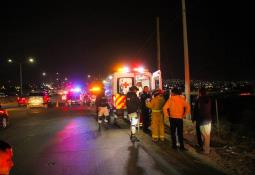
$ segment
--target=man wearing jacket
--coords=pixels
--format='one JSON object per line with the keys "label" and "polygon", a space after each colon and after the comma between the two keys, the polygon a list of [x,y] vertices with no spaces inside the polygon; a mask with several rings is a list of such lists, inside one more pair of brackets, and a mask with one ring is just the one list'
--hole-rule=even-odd
{"label": "man wearing jacket", "polygon": [[[194,110],[194,114],[192,120],[195,121],[196,121],[196,128],[197,132],[198,144],[203,147],[203,150],[205,154],[209,154],[210,152],[210,139],[211,127],[212,117],[211,110],[212,106],[210,97],[206,95],[206,91],[205,88],[201,88],[199,91],[199,96],[195,104]],[[202,139],[201,137],[202,135]]]}
{"label": "man wearing jacket", "polygon": [[126,98],[126,102],[127,110],[131,125],[131,134],[130,138],[132,142],[139,141],[135,135],[136,133],[136,128],[139,121],[138,117],[138,113],[140,109],[140,101],[136,93],[139,89],[135,86],[132,86],[127,94]]}
{"label": "man wearing jacket", "polygon": [[172,148],[175,149],[177,148],[176,141],[176,131],[177,129],[177,133],[180,144],[180,149],[182,150],[186,150],[184,146],[183,137],[183,118],[188,114],[190,114],[190,105],[184,100],[186,99],[180,96],[180,92],[178,89],[174,88],[172,91],[170,98],[168,99],[163,108],[165,119],[169,118],[170,124],[171,135],[172,141]]}

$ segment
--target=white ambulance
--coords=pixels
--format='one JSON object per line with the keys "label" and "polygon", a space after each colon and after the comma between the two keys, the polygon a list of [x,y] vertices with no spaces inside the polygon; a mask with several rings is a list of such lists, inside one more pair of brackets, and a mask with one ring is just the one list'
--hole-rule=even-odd
{"label": "white ambulance", "polygon": [[152,73],[142,67],[135,68],[131,69],[127,67],[125,67],[120,69],[116,72],[111,75],[108,76],[106,80],[104,80],[105,93],[109,98],[111,100],[109,100],[113,108],[116,112],[117,116],[122,116],[125,118],[127,117],[126,108],[126,95],[129,90],[130,87],[135,85],[139,90],[138,95],[142,94],[143,88],[144,86],[148,86],[150,90],[158,89],[162,89],[162,81],[161,74],[160,70],[156,71],[157,72]]}

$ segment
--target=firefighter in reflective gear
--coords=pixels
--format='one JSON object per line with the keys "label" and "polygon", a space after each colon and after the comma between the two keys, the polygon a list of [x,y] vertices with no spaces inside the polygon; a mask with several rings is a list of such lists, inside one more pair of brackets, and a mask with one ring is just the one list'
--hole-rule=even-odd
{"label": "firefighter in reflective gear", "polygon": [[139,89],[135,86],[131,86],[133,87],[130,87],[129,92],[127,94],[126,99],[126,103],[128,115],[130,119],[131,127],[131,134],[130,138],[132,142],[139,141],[135,135],[136,133],[136,128],[138,124],[139,121],[138,117],[139,113],[138,113],[140,109],[140,101],[136,93]]}
{"label": "firefighter in reflective gear", "polygon": [[104,116],[104,122],[106,123],[108,122],[109,112],[109,108],[110,108],[107,98],[103,92],[102,94],[101,94],[96,98],[96,102],[98,117],[98,122],[99,124],[102,123],[103,118]]}
{"label": "firefighter in reflective gear", "polygon": [[153,94],[154,98],[146,103],[146,106],[152,110],[151,128],[152,130],[152,140],[154,141],[158,141],[159,139],[162,141],[164,141],[165,137],[164,132],[164,118],[163,116],[162,109],[164,105],[165,101],[161,90],[155,90]]}

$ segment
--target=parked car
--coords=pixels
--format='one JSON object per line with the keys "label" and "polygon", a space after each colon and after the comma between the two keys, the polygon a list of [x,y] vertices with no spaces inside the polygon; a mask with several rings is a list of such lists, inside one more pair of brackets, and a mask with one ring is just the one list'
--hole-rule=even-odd
{"label": "parked car", "polygon": [[48,107],[49,97],[47,93],[43,92],[31,92],[29,95],[27,103],[27,107],[28,109],[33,108],[44,108],[46,109]]}
{"label": "parked car", "polygon": [[5,110],[1,108],[1,104],[0,107],[0,128],[4,128],[3,129],[7,128],[10,123],[9,118],[8,112]]}
{"label": "parked car", "polygon": [[17,102],[19,106],[23,106],[27,105],[28,101],[28,96],[21,96],[17,97]]}

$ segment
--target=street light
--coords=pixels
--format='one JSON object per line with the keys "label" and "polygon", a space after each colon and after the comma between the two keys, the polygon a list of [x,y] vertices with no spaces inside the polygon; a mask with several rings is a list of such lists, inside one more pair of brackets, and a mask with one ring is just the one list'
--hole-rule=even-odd
{"label": "street light", "polygon": [[14,61],[12,59],[8,59],[8,63],[12,63]]}
{"label": "street light", "polygon": [[31,57],[27,60],[31,63],[34,63],[35,62],[34,58]]}
{"label": "street light", "polygon": [[[22,60],[17,60],[19,61],[15,60],[13,62],[13,60],[9,58],[7,61],[9,62],[7,63],[14,63],[12,62],[19,64],[20,78],[20,94],[23,95],[23,84],[22,69],[22,64],[23,64]],[[30,63],[34,63],[35,61],[35,59],[31,57],[29,58],[28,59],[29,64]]]}
{"label": "street light", "polygon": [[43,71],[42,76],[46,76],[46,72],[44,72]]}

